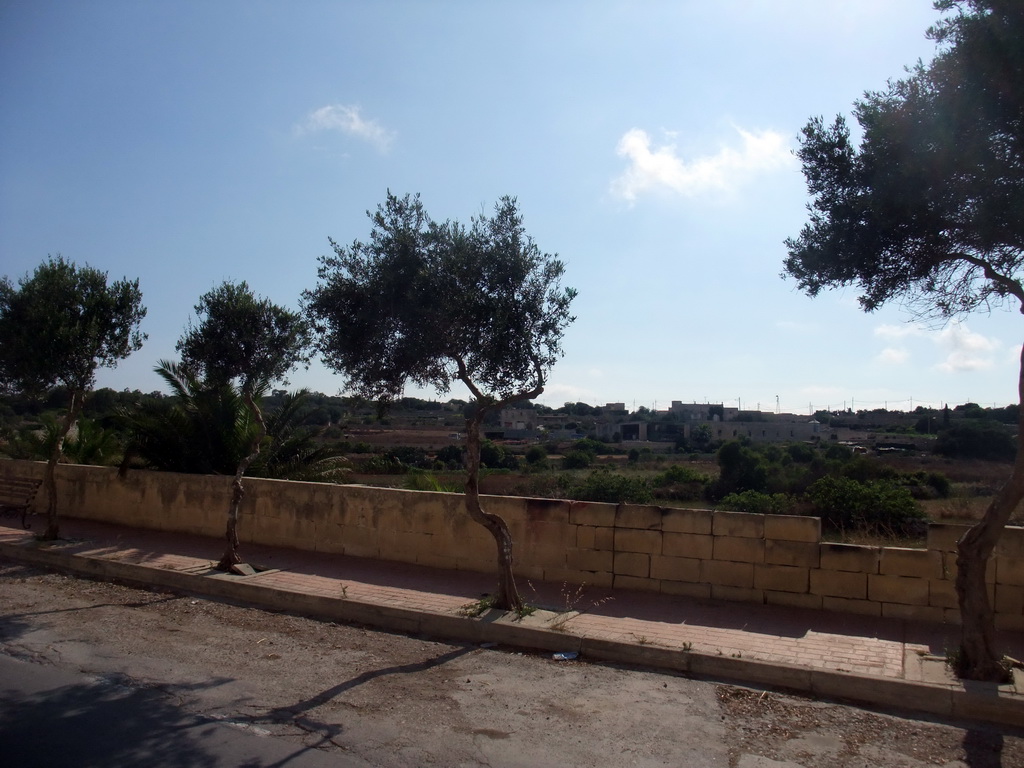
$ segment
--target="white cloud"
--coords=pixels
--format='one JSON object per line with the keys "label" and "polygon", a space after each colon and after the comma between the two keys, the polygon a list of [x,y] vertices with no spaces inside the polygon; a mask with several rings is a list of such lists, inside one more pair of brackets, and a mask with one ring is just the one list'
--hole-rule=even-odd
{"label": "white cloud", "polygon": [[909,324],[899,325],[891,325],[886,324],[875,327],[874,334],[883,338],[890,339],[899,339],[924,335],[924,330],[918,326]]}
{"label": "white cloud", "polygon": [[557,383],[546,386],[540,401],[553,407],[558,407],[567,402],[584,402],[594,405],[597,399],[596,393],[591,389],[584,386],[579,386],[572,384],[564,384]]}
{"label": "white cloud", "polygon": [[337,104],[325,106],[311,112],[297,128],[297,132],[301,134],[328,131],[337,131],[368,142],[382,152],[386,152],[395,138],[395,133],[385,128],[376,121],[364,118],[358,106]]}
{"label": "white cloud", "polygon": [[1001,345],[999,341],[971,331],[963,323],[951,323],[937,336],[937,342],[947,353],[946,359],[937,366],[939,370],[950,373],[983,370],[993,367],[996,355]]}
{"label": "white cloud", "polygon": [[876,360],[881,363],[887,365],[899,365],[905,363],[909,358],[909,352],[904,349],[890,347],[885,349],[877,356]]}
{"label": "white cloud", "polygon": [[612,193],[632,203],[642,193],[657,189],[665,189],[688,197],[711,192],[729,192],[757,174],[789,166],[795,162],[786,138],[782,134],[769,130],[753,133],[737,128],[742,141],[739,149],[723,145],[716,154],[686,160],[680,156],[674,143],[668,143],[655,147],[646,131],[634,127],[623,135],[617,146],[617,154],[628,159],[629,165],[622,175],[612,182]]}

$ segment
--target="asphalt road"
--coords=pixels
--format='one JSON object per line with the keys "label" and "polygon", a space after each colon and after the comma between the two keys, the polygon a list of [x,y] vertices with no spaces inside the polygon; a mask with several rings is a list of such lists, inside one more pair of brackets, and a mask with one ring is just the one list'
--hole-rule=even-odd
{"label": "asphalt road", "polygon": [[1024,732],[895,716],[788,695],[620,666],[554,660],[551,655],[414,637],[272,613],[195,597],[78,579],[0,560],[0,767],[39,766],[189,766],[318,766],[546,768],[657,768],[667,766],[718,768],[1024,768]]}
{"label": "asphalt road", "polygon": [[13,768],[100,768],[145,766],[149,768],[269,768],[273,766],[361,768],[369,765],[360,759],[285,742],[256,727],[195,715],[177,706],[171,692],[125,684],[116,677],[104,678],[0,655],[0,762]]}

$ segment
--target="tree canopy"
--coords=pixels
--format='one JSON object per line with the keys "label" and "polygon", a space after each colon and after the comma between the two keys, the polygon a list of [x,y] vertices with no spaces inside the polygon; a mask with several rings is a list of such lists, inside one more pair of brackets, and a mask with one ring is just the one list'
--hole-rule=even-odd
{"label": "tree canopy", "polygon": [[362,397],[386,402],[399,399],[408,381],[446,393],[459,380],[474,397],[466,419],[467,512],[493,534],[498,548],[499,587],[493,603],[498,607],[520,610],[523,605],[512,578],[511,536],[502,518],[481,510],[478,487],[481,458],[481,426],[489,415],[504,404],[541,395],[550,369],[561,355],[563,332],[574,319],[568,311],[576,291],[560,286],[565,265],[554,256],[542,252],[526,233],[515,198],[503,197],[495,206],[493,216],[475,216],[468,227],[453,221],[431,221],[418,196],[398,197],[388,192],[385,202],[369,215],[373,225],[369,242],[355,241],[347,247],[330,240],[334,255],[321,257],[318,286],[303,296],[316,325],[325,365],[345,375],[349,387]]}
{"label": "tree canopy", "polygon": [[199,322],[191,322],[177,345],[184,369],[211,384],[224,385],[238,381],[243,392],[253,390],[262,382],[265,386],[284,379],[297,365],[308,362],[310,356],[311,328],[301,315],[275,304],[268,299],[255,296],[245,281],[237,283],[226,282],[204,294],[194,308]]}
{"label": "tree canopy", "polygon": [[268,432],[257,399],[275,381],[280,380],[299,364],[308,361],[311,329],[302,316],[255,295],[244,281],[237,284],[225,281],[222,285],[204,294],[195,306],[198,322],[189,324],[177,347],[182,356],[182,368],[185,373],[202,377],[210,387],[225,389],[237,380],[243,402],[257,427],[249,435],[247,449],[237,463],[226,532],[227,548],[217,568],[228,570],[239,564],[237,526],[239,506],[244,495],[242,479],[247,469],[259,456],[261,442]]}
{"label": "tree canopy", "polygon": [[328,366],[345,374],[350,387],[364,398],[390,400],[400,397],[407,382],[447,392],[455,380],[467,380],[496,400],[508,400],[544,383],[547,371],[560,356],[563,331],[572,320],[568,308],[576,292],[559,285],[565,266],[556,258],[541,252],[524,230],[515,199],[504,197],[495,207],[494,217],[477,216],[468,228],[456,222],[436,223],[430,219],[418,197],[389,195],[371,218],[373,228],[370,241],[343,246],[331,240],[334,255],[320,258],[319,286],[303,295],[321,334],[320,349]]}
{"label": "tree canopy", "polygon": [[[971,13],[961,13],[934,26],[928,34],[943,46],[929,66],[919,63],[906,78],[890,82],[887,90],[866,93],[853,110],[863,135],[858,148],[843,115],[828,124],[818,116],[804,127],[799,153],[811,198],[810,219],[798,238],[787,240],[785,271],[812,297],[825,288],[856,285],[861,289],[860,303],[869,311],[895,298],[924,313],[950,317],[997,304],[1010,297],[1024,302],[1019,276],[1024,256],[1024,90],[1024,6],[1009,0],[970,0]],[[935,4],[942,11],[963,5],[947,1]]]}
{"label": "tree canopy", "polygon": [[[891,81],[884,91],[866,93],[853,110],[861,131],[859,146],[842,115],[829,124],[817,116],[804,127],[799,153],[810,196],[810,219],[797,238],[788,239],[785,271],[810,297],[829,287],[858,286],[861,306],[869,312],[894,299],[920,314],[947,318],[1012,302],[1024,313],[1024,286],[1021,281],[1024,248],[1024,5],[1017,0],[938,0],[935,9],[953,13],[928,30],[940,49],[931,64],[918,63],[903,79]],[[960,653],[962,674],[977,679],[999,679],[1007,674],[995,649],[994,621],[985,583],[986,564],[1002,531],[1024,495],[1024,423],[1018,424],[1018,450],[1011,476],[982,519],[958,542],[957,581],[962,627]],[[1017,388],[1024,403],[1024,355]]]}
{"label": "tree canopy", "polygon": [[79,267],[59,256],[47,258],[32,274],[20,279],[17,287],[6,277],[0,279],[0,381],[6,388],[38,395],[60,384],[72,391],[85,392],[93,388],[97,367],[112,367],[141,347],[146,336],[138,330],[145,313],[138,281],[120,280],[108,285],[107,274],[89,266]]}
{"label": "tree canopy", "polygon": [[0,387],[38,396],[57,386],[66,387],[69,399],[65,416],[55,433],[44,479],[47,496],[47,527],[42,538],[55,540],[59,535],[55,473],[65,440],[83,408],[85,395],[94,386],[97,367],[112,367],[141,347],[146,336],[138,330],[145,313],[138,281],[121,280],[108,284],[107,274],[89,266],[79,267],[59,256],[50,258],[20,280],[17,289],[6,276],[0,282]]}

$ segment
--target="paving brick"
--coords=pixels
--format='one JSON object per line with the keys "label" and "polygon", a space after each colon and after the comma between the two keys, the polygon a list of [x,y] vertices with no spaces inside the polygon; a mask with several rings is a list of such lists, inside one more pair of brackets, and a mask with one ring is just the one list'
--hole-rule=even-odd
{"label": "paving brick", "polygon": [[624,529],[617,527],[614,538],[614,547],[616,552],[636,552],[650,554],[662,554],[662,534],[660,530]]}
{"label": "paving brick", "polygon": [[813,517],[782,515],[767,515],[764,519],[764,537],[768,540],[819,543],[821,538],[821,518]]}
{"label": "paving brick", "polygon": [[662,530],[681,533],[700,534],[712,534],[713,510],[695,509],[665,509],[662,519]]}
{"label": "paving brick", "polygon": [[747,538],[728,536],[714,536],[713,553],[713,559],[736,562],[760,563],[764,562],[764,551],[765,543],[763,539]]}
{"label": "paving brick", "polygon": [[710,535],[668,532],[663,532],[662,537],[662,554],[666,555],[688,557],[702,559],[712,559],[714,537]]}
{"label": "paving brick", "polygon": [[647,578],[650,576],[650,555],[641,553],[625,553],[614,553],[614,571],[616,575],[624,575],[636,577]]}
{"label": "paving brick", "polygon": [[818,568],[820,563],[820,549],[819,544],[813,543],[778,541],[769,539],[765,541],[765,563],[772,564]]}
{"label": "paving brick", "polygon": [[714,511],[712,531],[716,536],[728,536],[752,538],[764,538],[764,515],[725,511]]}
{"label": "paving brick", "polygon": [[836,571],[810,570],[810,593],[824,596],[863,600],[867,598],[867,575],[863,573]]}
{"label": "paving brick", "polygon": [[874,547],[835,543],[821,543],[820,548],[820,568],[824,570],[839,571],[848,571],[862,573],[878,573],[880,554],[880,547]]}
{"label": "paving brick", "polygon": [[651,567],[650,574],[652,578],[689,582],[700,582],[700,560],[695,558],[686,558],[661,555],[653,555],[651,561]]}
{"label": "paving brick", "polygon": [[754,576],[754,585],[757,589],[796,593],[809,593],[809,569],[798,567],[775,565],[762,565],[755,565]]}

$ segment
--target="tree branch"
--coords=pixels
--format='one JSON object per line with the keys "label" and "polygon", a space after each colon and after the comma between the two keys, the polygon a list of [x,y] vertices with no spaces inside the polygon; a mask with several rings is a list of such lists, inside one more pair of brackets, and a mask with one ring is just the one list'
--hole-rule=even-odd
{"label": "tree branch", "polygon": [[965,253],[958,253],[949,257],[950,261],[959,259],[981,269],[989,281],[1002,288],[1009,294],[1018,299],[1021,313],[1024,313],[1024,289],[1020,282],[995,270],[990,261]]}

